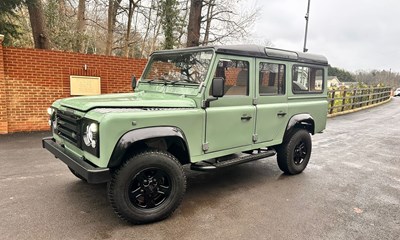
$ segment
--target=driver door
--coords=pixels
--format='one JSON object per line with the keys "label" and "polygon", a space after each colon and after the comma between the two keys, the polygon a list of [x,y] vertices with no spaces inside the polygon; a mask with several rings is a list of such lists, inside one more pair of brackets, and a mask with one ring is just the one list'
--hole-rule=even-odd
{"label": "driver door", "polygon": [[208,145],[208,153],[240,147],[251,145],[255,127],[256,109],[252,103],[254,92],[254,81],[250,81],[254,78],[254,58],[225,56],[221,55],[217,60],[218,64],[214,71],[214,77],[223,77],[225,80],[225,95],[217,100],[210,102],[210,106],[206,110],[206,134],[205,138]]}

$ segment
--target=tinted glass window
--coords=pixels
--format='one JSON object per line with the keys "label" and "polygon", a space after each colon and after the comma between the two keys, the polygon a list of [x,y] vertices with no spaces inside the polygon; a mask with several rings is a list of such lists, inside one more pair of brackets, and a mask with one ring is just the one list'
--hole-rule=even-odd
{"label": "tinted glass window", "polygon": [[305,66],[294,66],[293,68],[292,85],[292,89],[294,93],[310,93],[308,92],[316,93],[323,92],[324,80],[324,73],[323,69]]}
{"label": "tinted glass window", "polygon": [[225,79],[225,95],[249,95],[249,62],[240,60],[221,59],[218,64],[214,77],[221,77]]}
{"label": "tinted glass window", "polygon": [[285,93],[285,65],[281,64],[264,63],[260,63],[259,66],[259,94],[262,95],[284,95]]}
{"label": "tinted glass window", "polygon": [[197,52],[184,52],[164,53],[154,54],[151,58],[146,71],[142,79],[146,81],[159,81],[172,82],[179,83],[177,82],[185,83],[198,84],[204,81],[206,75],[213,55],[212,51],[201,51]]}

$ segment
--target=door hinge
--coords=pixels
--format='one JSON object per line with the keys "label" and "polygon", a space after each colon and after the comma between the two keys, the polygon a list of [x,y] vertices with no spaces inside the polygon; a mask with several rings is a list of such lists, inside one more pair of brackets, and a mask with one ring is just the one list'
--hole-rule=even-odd
{"label": "door hinge", "polygon": [[252,136],[252,140],[254,143],[258,141],[258,134],[253,134]]}
{"label": "door hinge", "polygon": [[209,150],[209,146],[208,142],[204,143],[202,145],[202,150],[206,152],[207,151]]}
{"label": "door hinge", "polygon": [[207,108],[207,101],[203,100],[202,100],[201,104],[201,108],[203,108],[203,109]]}
{"label": "door hinge", "polygon": [[258,103],[258,99],[257,98],[253,98],[252,103],[253,105],[257,105]]}

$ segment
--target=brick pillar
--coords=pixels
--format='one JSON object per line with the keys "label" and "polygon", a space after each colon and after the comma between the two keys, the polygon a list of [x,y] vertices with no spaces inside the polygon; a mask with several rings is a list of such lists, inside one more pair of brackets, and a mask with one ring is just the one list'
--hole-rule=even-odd
{"label": "brick pillar", "polygon": [[8,127],[7,106],[7,101],[6,82],[5,71],[4,60],[3,47],[3,43],[4,35],[0,35],[0,134],[7,134],[8,132]]}

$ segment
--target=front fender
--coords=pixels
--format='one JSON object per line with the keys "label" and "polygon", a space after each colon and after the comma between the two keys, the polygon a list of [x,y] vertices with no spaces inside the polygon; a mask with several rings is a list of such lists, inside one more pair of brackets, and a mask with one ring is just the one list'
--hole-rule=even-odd
{"label": "front fender", "polygon": [[115,146],[109,162],[107,167],[111,168],[119,166],[122,162],[125,155],[131,146],[135,143],[143,140],[155,138],[170,137],[176,137],[181,138],[184,143],[187,150],[188,150],[186,138],[182,130],[177,127],[169,126],[165,126],[161,127],[153,127],[138,129],[133,130],[126,133],[120,138],[118,142]]}

